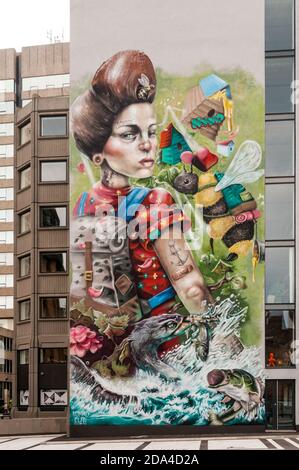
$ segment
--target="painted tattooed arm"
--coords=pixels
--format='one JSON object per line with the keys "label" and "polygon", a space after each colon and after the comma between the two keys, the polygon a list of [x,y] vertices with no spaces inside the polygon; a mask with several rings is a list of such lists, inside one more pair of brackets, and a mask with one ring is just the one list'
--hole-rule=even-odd
{"label": "painted tattooed arm", "polygon": [[199,313],[204,310],[203,301],[210,302],[214,302],[212,297],[205,283],[201,273],[193,258],[192,253],[185,240],[180,228],[172,227],[169,231],[169,236],[167,239],[162,237],[155,241],[154,246],[156,252],[170,280],[180,299],[186,308],[191,313]]}

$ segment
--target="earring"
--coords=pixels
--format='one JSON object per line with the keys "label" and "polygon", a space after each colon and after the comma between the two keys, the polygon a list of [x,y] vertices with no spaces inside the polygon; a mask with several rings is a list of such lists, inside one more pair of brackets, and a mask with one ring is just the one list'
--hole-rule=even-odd
{"label": "earring", "polygon": [[95,155],[93,159],[94,163],[94,164],[99,165],[102,163],[102,159],[101,155],[97,154],[98,155]]}

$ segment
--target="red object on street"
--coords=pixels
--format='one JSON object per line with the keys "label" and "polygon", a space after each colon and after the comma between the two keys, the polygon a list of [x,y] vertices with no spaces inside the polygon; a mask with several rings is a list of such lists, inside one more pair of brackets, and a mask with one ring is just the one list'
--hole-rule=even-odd
{"label": "red object on street", "polygon": [[197,167],[200,171],[205,172],[207,171],[216,164],[218,163],[218,156],[210,152],[208,148],[203,148],[201,149],[195,153],[192,160],[192,164]]}

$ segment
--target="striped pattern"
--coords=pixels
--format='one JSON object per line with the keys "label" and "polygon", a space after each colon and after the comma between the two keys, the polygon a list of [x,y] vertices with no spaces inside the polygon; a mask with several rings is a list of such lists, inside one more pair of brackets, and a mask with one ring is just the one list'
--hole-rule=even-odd
{"label": "striped pattern", "polygon": [[104,450],[108,451],[123,450],[142,450],[146,451],[165,450],[239,450],[299,450],[299,438],[298,433],[287,436],[271,435],[271,437],[264,436],[260,438],[256,437],[238,437],[230,438],[224,437],[195,439],[191,437],[179,438],[167,438],[169,439],[158,438],[145,440],[137,439],[117,440],[75,439],[75,440],[64,438],[66,436],[60,435],[25,436],[13,437],[0,437],[0,450],[88,450]]}

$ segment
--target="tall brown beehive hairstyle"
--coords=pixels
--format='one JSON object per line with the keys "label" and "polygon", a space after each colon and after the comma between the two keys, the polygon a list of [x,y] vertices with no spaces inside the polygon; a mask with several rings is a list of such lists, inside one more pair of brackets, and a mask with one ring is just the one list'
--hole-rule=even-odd
{"label": "tall brown beehive hairstyle", "polygon": [[96,72],[92,80],[90,88],[76,99],[71,108],[71,131],[73,135],[78,149],[87,156],[92,159],[93,155],[101,152],[111,134],[114,120],[117,115],[127,106],[131,104],[143,102],[152,103],[154,99],[156,90],[156,78],[154,68],[151,61],[147,55],[139,51],[130,50],[119,52],[103,63]]}

